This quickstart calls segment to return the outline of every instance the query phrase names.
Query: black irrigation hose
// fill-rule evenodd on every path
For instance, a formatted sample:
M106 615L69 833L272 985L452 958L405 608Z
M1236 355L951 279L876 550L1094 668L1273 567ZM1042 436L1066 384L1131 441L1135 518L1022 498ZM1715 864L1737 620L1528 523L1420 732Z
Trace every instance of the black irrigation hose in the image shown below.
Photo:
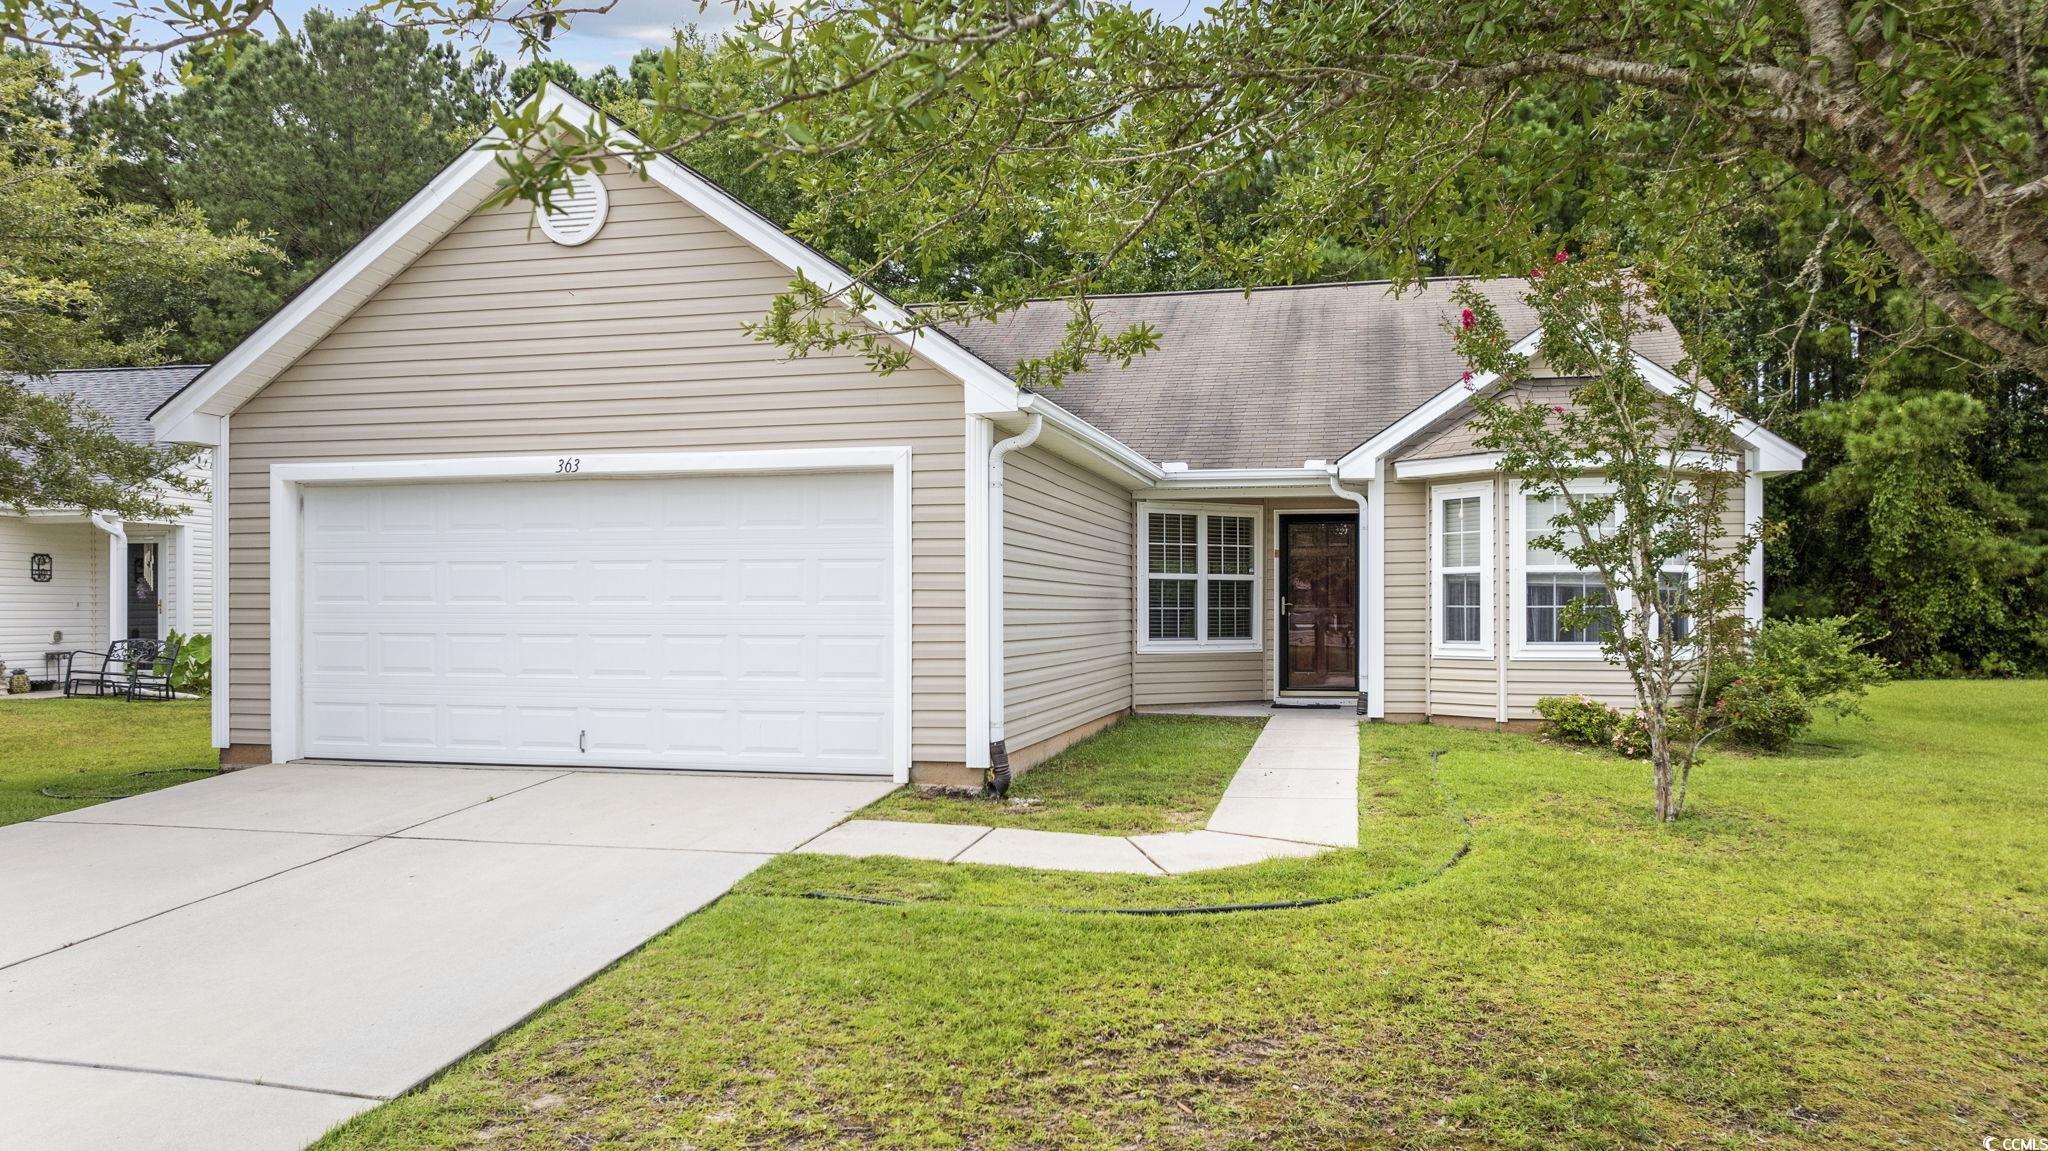
M1044 910L1061 914L1169 917L1292 910L1359 901L1420 887L1441 877L1468 856L1473 848L1472 825L1456 796L1442 780L1439 763L1443 750L1431 751L1431 782L1465 830L1460 845L1446 860L1427 873L1400 884L1351 894L1267 902L1163 907L1080 907L1022 908L1018 910ZM950 901L917 901L844 893L811 891L802 893L800 898L896 907L923 906Z
M62 800L90 799L109 800L131 798L147 792L103 793L75 793L54 791L49 787L38 787L38 794L47 798ZM140 778L157 775L184 774L219 774L220 768L213 766L196 766L187 768L151 769L129 773L129 778Z

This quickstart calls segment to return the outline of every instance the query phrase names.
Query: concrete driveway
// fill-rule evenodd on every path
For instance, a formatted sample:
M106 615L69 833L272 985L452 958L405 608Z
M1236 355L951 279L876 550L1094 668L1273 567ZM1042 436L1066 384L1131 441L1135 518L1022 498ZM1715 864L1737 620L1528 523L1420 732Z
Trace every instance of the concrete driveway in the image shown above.
M338 1122L420 1082L720 894L774 854L791 850L891 788L888 782L496 769L299 765L251 769L0 830L0 1150L298 1149Z

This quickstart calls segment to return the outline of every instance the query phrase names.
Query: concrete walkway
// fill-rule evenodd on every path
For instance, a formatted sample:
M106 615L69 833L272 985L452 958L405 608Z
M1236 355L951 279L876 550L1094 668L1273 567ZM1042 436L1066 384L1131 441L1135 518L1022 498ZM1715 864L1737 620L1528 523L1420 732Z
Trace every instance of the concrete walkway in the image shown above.
M254 768L0 830L0 1151L289 1151L436 1072L719 895L774 854L788 851L893 788L885 781L407 767L301 765Z
M1126 836L1095 835L1021 829L869 820L849 820L803 845L798 852L861 857L877 855L1070 871L1166 875L1242 865L1275 858L1313 855L1330 848L1357 846L1358 724L1347 709L1259 709L1270 718L1202 831Z

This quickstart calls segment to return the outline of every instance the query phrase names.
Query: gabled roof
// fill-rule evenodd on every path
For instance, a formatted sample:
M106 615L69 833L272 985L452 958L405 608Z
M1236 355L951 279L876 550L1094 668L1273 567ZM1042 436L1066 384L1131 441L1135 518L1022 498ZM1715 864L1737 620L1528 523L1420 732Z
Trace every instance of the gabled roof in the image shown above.
M174 441L217 444L220 421L288 367L419 256L479 207L499 186L497 146L503 139L494 132L478 140L402 207L225 356L160 406L149 418L160 436ZM647 163L647 179L673 193L791 272L835 291L853 283L847 271L685 165L657 153ZM908 313L879 297L865 317L938 369L963 383L969 413L1014 412L1018 392L1011 380L940 332L915 329ZM543 117L558 111L570 122L587 122L599 115L591 106L549 83L542 91ZM623 130L617 134L633 146L639 142Z
M1460 283L1474 287L1492 303L1515 339L1533 330L1537 322L1520 279L1445 279L1397 291L1387 282L1374 282L1090 297L1096 322L1112 330L1147 322L1160 332L1161 347L1122 366L1098 364L1046 392L1049 398L1155 461L1184 461L1192 468L1300 467L1308 459L1336 460L1460 379L1465 366L1453 347L1449 326L1457 311L1450 292ZM1066 301L1039 301L994 322L948 328L960 342L1005 372L1057 346L1071 313ZM1639 337L1639 350L1670 365L1683 354L1669 327Z
M44 376L17 377L16 381L32 393L70 397L107 417L119 439L144 446L157 441L149 420L150 413L204 371L206 365L171 365L137 368L103 368L63 370Z

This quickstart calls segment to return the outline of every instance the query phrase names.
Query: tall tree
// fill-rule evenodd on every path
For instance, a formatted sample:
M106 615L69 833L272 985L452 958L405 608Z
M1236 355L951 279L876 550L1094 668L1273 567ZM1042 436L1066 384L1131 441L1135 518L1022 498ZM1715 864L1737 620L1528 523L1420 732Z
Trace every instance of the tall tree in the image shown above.
M101 149L68 137L64 120L70 99L47 55L0 51L0 505L20 508L59 505L132 514L161 509L165 492L190 490L180 473L186 452L134 447L114 436L103 421L66 400L33 393L16 378L71 366L154 362L171 332L169 324L188 278L232 273L266 249L245 232L215 234L197 210L108 204L98 197L97 177L108 161Z
M237 221L270 237L282 256L251 289L213 301L195 317L196 332L178 348L187 359L214 359L297 289L387 218L487 127L503 91L503 67L488 54L470 58L418 28L387 29L367 14L344 18L314 8L297 32L247 46L231 60L212 58L195 68L182 88L157 94L140 108L103 100L84 121L88 130L105 127L128 164L117 180L118 193L144 202L193 204L213 219Z

